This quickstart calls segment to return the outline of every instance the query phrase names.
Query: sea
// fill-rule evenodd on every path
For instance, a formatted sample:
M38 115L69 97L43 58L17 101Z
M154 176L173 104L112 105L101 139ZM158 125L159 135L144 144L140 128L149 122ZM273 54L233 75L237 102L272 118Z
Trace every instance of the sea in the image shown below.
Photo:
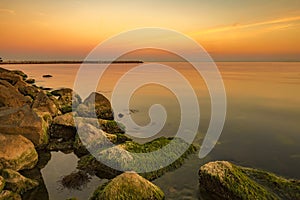
M192 142L197 148L197 152L189 156L181 167L165 174L152 182L163 190L167 199L207 199L199 191L198 171L201 166L210 161L225 160L244 166L266 170L287 178L300 179L300 66L300 62L216 62L215 64L222 79L222 86L225 92L226 109L224 125L221 134L214 147L204 158L199 158L199 151L207 132L212 116L212 99L206 79L193 67L193 63L181 62L161 62L160 65L164 65L173 70L189 84L184 86L182 80L163 68L153 67L158 63L146 63L112 64L108 66L104 64L96 64L89 69L90 74L79 73L83 66L79 64L21 64L1 65L1 67L13 70L21 70L34 79L36 85L48 88L53 90L65 87L72 88L84 87L90 80L96 68L103 69L103 73L96 83L95 90L110 99L114 98L116 88L121 84L120 95L116 94L118 98L127 102L128 107L124 109L122 115L127 115L140 127L162 126L157 132L145 138L141 130L128 127L128 136L141 143L146 142L161 136L170 137L175 137L181 123L185 120L192 124L199 124ZM70 190L61 186L60 181L62 177L75 171L78 159L73 153L51 152L51 159L41 171L47 190L49 199L53 200L73 197L84 200L89 198L96 187L108 181L94 176L87 185L80 190ZM186 86L194 92L199 110L199 117L192 115L183 116L184 108L191 109L191 104L184 107L183 103L190 103ZM161 123L153 121L154 116L150 112L153 105L161 105L164 109L167 117ZM135 70L141 65L149 65L145 70ZM42 78L46 74L51 74L52 78ZM144 79L145 85L139 85ZM84 98L89 94L82 93ZM130 73L127 79L123 77Z

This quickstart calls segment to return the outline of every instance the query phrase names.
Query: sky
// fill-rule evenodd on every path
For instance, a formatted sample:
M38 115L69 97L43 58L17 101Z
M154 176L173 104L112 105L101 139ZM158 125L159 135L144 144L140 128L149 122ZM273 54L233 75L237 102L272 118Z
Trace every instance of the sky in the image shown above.
M253 0L249 1L231 0L224 1L220 0L153 0L149 1L139 0L110 0L59 0L0 0L0 56L4 60L83 60L91 50L103 41L121 32L142 27L161 27L175 30L188 36L196 41L217 61L300 61L300 0Z

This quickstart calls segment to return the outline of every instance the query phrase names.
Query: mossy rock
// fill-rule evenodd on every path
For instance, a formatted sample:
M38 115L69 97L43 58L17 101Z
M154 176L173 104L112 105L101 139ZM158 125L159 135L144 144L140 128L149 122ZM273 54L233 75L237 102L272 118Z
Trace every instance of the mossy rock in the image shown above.
M4 191L0 192L0 200L22 200L21 196L18 194L8 190L2 190Z
M160 200L164 199L164 194L162 190L157 186L137 174L133 172L127 172L120 175L113 179L108 183L99 187L94 193L90 200Z
M19 70L12 70L11 72L14 74L16 74L22 77L24 81L25 80L26 80L28 76L23 72Z
M139 153L134 155L138 156L134 159L140 162L136 163L129 163L140 167L142 171L146 169L151 169L151 165L154 168L158 168L158 170L150 172L143 173L139 174L141 175L149 180L153 180L161 176L167 172L172 171L180 167L184 162L188 155L194 153L196 150L195 146L187 144L186 142L179 138L169 138L161 137L149 142L144 144L140 144L133 141L128 141L122 144L123 148L128 151L134 153ZM163 148L163 147L167 148L159 154L154 157L148 156L150 155L145 153L153 152ZM161 163L165 163L167 161L165 160L174 161L168 165L164 167L154 167ZM172 146L169 145L172 140Z
M244 200L249 199L260 199L264 200L275 199L284 199L291 200L300 199L300 186L299 181L288 180L265 171L242 167L233 164L226 161L217 161L215 162L211 162L204 165L200 168L199 173L200 190L205 190L212 193L212 194L216 195L216 199L240 199Z
M39 184L37 181L33 180L30 179L23 176L19 173L13 170L9 169L6 169L2 170L1 174L5 179L6 180L5 189L21 194L38 186Z
M140 171L149 171L141 174L146 179L153 180L161 176L167 172L179 168L184 162L185 158L196 150L193 145L189 146L187 143L180 139L176 138L166 138L162 137L149 142L144 144L140 144L132 141L126 141L125 143L109 148L100 150L101 158L97 160L96 158L89 154L81 158L78 164L79 169L83 170L87 169L90 171L94 171L97 175L100 174L101 178L110 178L119 174L121 169L129 170L136 169L137 166L140 167ZM145 153L153 152L162 148L169 144L173 139L175 143L174 148L167 149L166 151L161 153L157 158ZM168 159L170 159L174 162L165 167L157 167L158 164L164 163ZM110 167L105 167L104 169L104 164L98 161L105 159L105 164L109 164ZM152 168L159 169L155 171L147 170ZM180 153L187 148L187 150L182 154ZM133 155L128 152L137 153Z

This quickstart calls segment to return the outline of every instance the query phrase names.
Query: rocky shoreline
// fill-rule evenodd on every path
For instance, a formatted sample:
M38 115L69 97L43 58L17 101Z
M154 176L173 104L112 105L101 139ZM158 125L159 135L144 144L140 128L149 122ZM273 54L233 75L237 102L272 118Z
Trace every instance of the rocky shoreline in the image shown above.
M93 93L84 100L71 89L67 88L51 91L51 92L35 85L33 79L27 79L27 75L20 71L10 71L0 67L0 193L0 200L11 199L38 200L49 199L40 170L44 168L51 157L51 151L61 151L67 153L73 152L79 158L77 170L62 179L62 185L69 188L80 188L92 175L111 180L107 183L101 186L91 195L91 199L165 199L163 191L150 182L168 172L180 167L188 155L197 151L193 145L189 146L183 141L177 138L159 138L144 144L136 143L126 136L126 129L114 120L113 112L109 100L99 93ZM199 173L200 190L210 194L217 199L251 199L256 197L260 199L300 199L300 186L299 181L285 179L264 171L240 167L225 161L210 162L200 168ZM169 144L171 141L175 142L177 148L169 159L175 158L175 162L168 166L153 172L138 174L134 172L122 172L107 166L97 160L86 148L97 147L102 155L109 157L117 157L125 163L123 167L130 171L132 163L132 157L126 152L139 153L146 153L155 151ZM138 158L146 165L140 167L150 167L162 161L165 155L151 160L142 156ZM77 132L78 127L86 133L86 139L82 141ZM187 149L182 156L175 153L181 149ZM108 142L113 143L116 147L108 149ZM90 146L82 145L92 142ZM74 115L78 121L74 122Z

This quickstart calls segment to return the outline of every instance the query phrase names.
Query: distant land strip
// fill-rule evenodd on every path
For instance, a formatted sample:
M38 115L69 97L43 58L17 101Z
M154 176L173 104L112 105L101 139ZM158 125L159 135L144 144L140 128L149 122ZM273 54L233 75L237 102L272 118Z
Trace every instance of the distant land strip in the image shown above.
M139 60L118 60L120 61L116 60L118 61L6 61L0 62L0 64L80 64L84 63L91 64L108 64L110 63L115 64L119 64L136 63L144 63L143 61Z

